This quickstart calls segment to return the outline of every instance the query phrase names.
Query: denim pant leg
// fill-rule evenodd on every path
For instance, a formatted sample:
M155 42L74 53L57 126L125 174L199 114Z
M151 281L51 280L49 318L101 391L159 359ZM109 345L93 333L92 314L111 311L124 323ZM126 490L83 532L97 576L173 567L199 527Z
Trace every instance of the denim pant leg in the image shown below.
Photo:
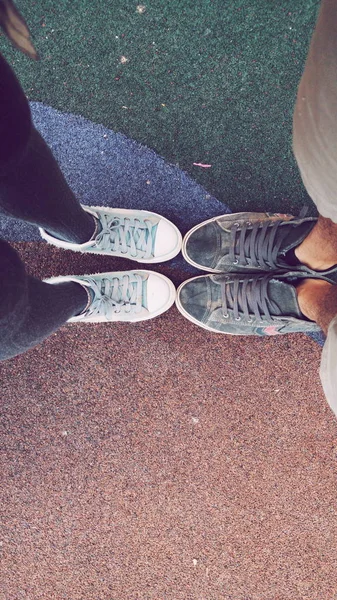
M24 266L17 252L7 243L0 240L0 280L1 284L0 299L0 360L11 358L37 345L64 324L70 318L79 313L85 308L88 299L87 294L82 286L72 282L65 282L57 285L45 283L27 274Z
M88 241L96 228L92 216L85 212L69 187L56 161L47 145L32 124L29 106L23 91L12 70L0 54L0 214L19 219L40 226L57 237L75 243L82 243Z
M51 152L41 137L32 125L28 102L12 70L0 54L0 214L20 219L40 226L57 236L75 243L88 240L92 234L94 227L92 219L82 208L67 184ZM80 284L69 282L53 285L38 280L26 274L25 268L18 254L9 244L0 240L0 360L4 360L22 353L38 344L61 326L71 317L81 312L87 304L87 294Z

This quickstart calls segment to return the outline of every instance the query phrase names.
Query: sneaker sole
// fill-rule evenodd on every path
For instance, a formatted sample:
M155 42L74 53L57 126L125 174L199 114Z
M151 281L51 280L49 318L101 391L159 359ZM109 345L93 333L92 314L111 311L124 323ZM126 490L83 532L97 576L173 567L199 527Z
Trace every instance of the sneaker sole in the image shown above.
M79 316L73 317L66 322L69 323L106 323L104 324L121 322L126 323L136 323L154 318L166 312L174 304L176 297L176 288L170 279L159 273L147 270L134 270L135 273L150 275L155 275L161 279L166 283L169 290L169 297L165 304L159 309L146 315L138 316L134 314L132 318L128 318L127 314L125 313L117 318L112 320L107 320L103 317L86 318L82 318ZM87 277L97 276L109 278L115 276L122 276L128 273L128 271L117 271L113 272L99 273L83 275L63 276L46 279L44 282L52 284L70 281L77 283L81 283L81 279Z

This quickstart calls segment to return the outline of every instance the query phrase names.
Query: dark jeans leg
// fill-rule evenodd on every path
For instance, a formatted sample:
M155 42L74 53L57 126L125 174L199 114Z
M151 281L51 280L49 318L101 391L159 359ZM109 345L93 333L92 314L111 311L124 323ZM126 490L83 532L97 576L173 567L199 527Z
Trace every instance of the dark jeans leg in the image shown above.
M41 227L57 237L75 243L83 243L89 240L96 228L92 216L85 212L69 187L56 161L44 140L32 125L29 105L19 83L12 70L0 54L0 214L23 220Z
M54 235L71 242L80 243L89 240L94 230L93 218L83 210L67 184L51 152L42 138L32 125L28 102L11 68L0 54L0 214L30 222L46 229ZM38 344L65 323L71 317L81 312L87 304L87 294L80 284L68 282L57 285L47 284L27 275L24 266L17 253L6 243L0 240L0 361L22 353Z
M24 265L16 251L4 241L0 241L0 280L1 284L0 301L0 360L11 358L37 345L66 322L70 318L84 310L88 300L87 294L82 286L74 282L64 282L56 285L43 282L26 274Z

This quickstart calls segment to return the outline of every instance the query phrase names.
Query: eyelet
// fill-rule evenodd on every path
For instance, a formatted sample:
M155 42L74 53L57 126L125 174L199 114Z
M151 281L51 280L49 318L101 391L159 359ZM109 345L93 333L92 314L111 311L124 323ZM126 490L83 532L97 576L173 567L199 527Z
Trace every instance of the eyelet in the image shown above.
M237 321L241 321L241 317L238 317L234 319Z
M233 265L237 265L239 261L238 260L239 259L234 260L232 263Z
M247 227L251 227L252 225L252 223L251 222L247 222L246 225Z
M247 323L249 323L249 324L253 322L253 319L249 319L248 318Z
M223 316L225 319L229 318L229 314L227 313L228 314L224 314Z
M239 228L240 227L240 223L236 222L235 222L233 226Z

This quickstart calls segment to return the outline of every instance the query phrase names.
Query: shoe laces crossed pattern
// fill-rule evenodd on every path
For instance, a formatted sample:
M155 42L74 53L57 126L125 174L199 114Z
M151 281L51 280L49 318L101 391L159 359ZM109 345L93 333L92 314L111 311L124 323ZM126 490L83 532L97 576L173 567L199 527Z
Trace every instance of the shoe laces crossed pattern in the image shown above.
M146 219L120 217L106 213L100 213L99 220L101 227L101 231L95 236L95 243L98 248L104 250L112 250L117 253L126 254L133 258L139 258L146 259L154 256L154 247L157 225Z
M284 238L288 235L289 231L285 226L283 234L279 230L282 220L273 222L266 221L262 223L257 222L253 224L248 222L243 224L235 223L231 228L231 234L229 252L229 257L232 264L244 266L250 264L250 266L258 266L266 269L278 267L277 262L277 257ZM279 233L277 241L276 238L277 232Z
M297 226L290 221L287 221L287 226L280 230L279 228L284 221L282 219L274 221L268 221L251 223L247 222L242 225L236 222L231 228L231 232L229 252L229 258L233 265L247 266L248 264L253 267L261 267L265 269L278 268L277 259L282 244L289 232L288 226ZM307 213L307 206L304 206L299 213L299 219L304 218ZM248 260L249 256L250 262Z
M232 310L235 320L240 321L242 312L245 320L249 323L253 322L252 315L254 315L257 321L261 322L273 320L271 313L272 312L276 315L280 315L280 310L276 303L269 298L268 293L268 284L272 276L268 275L261 277L255 277L252 279L238 279L230 280L228 276L222 284L222 292L223 314L224 318L229 318L229 310Z
M93 317L102 316L109 320L116 313L138 313L142 310L143 288L143 281L141 276L136 273L130 273L119 277L103 278L98 281L90 277L86 277L85 281L93 294L93 299L88 308L83 315L86 317Z

